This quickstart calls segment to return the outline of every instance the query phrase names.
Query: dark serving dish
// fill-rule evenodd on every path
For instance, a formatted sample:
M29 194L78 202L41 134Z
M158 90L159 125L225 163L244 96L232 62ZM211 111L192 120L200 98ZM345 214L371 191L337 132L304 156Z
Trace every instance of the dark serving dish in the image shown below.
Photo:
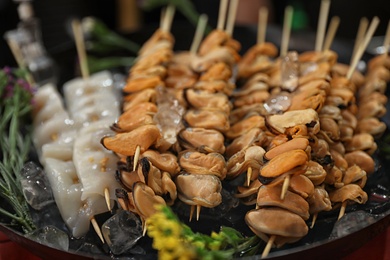
M378 151L374 156L377 166L376 172L369 176L367 183L364 189L367 193L369 198L366 204L348 206L345 216L337 222L337 210L329 212L320 213L314 228L309 230L308 235L296 243L287 245L279 249L272 249L267 259L319 259L331 259L343 257L352 252L385 230L390 224L390 154L385 154L380 150L382 146L386 145L385 138L390 135L389 128L377 142L379 147ZM149 254L145 255L136 255L114 256L107 253L107 248L103 244L100 253L93 254L77 251L77 241L70 239L74 246L70 246L70 251L63 251L36 242L24 236L21 232L4 225L0 225L0 231L7 235L10 239L24 247L34 254L44 259L89 259L156 259L156 252L151 247L151 240L147 237L141 239L139 244ZM182 221L194 230L208 234L213 230L218 231L221 225L233 227L249 236L253 235L244 222L244 214L251 208L241 205L232 209L223 216L216 218L211 211L206 209L202 211L199 221L188 222L188 217L179 207L175 204L174 209ZM290 49L301 51L312 49L311 43L315 41L313 35L305 32L292 34ZM172 28L173 35L177 38L176 42L177 50L189 49L192 38L192 30L184 30L179 24ZM240 40L244 51L254 44L256 29L249 27L238 27L235 31L235 38ZM343 41L336 41L333 48L339 55L339 61L348 63L351 49L349 45ZM155 28L146 29L129 36L136 39L142 44L153 32ZM269 27L267 34L267 40L274 42L280 42L280 28ZM390 127L390 113L381 119ZM96 242L96 236L91 230L86 236L92 236ZM68 69L63 75L70 75L74 72ZM259 259L258 255L244 259ZM58 58L66 54L57 54L53 55ZM390 105L387 103L387 110L390 111ZM191 37L185 37L190 31ZM370 58L369 54L366 54L365 59ZM390 98L390 89L386 93ZM74 53L73 48L70 52Z

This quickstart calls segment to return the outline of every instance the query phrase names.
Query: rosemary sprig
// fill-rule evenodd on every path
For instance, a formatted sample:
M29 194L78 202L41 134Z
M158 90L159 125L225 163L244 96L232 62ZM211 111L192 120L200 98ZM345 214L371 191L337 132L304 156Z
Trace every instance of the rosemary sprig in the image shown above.
M31 138L29 128L27 121L28 115L31 110L32 89L25 79L26 74L22 70L6 68L0 71L0 114L2 115L0 119L0 141L1 145L0 164L0 196L4 199L0 207L0 214L1 214L11 219L11 225L20 225L23 231L27 233L35 229L33 222L29 213L28 205L24 197L20 181L21 177L20 173L23 166L28 157L28 153L31 145ZM22 132L23 127L26 131Z

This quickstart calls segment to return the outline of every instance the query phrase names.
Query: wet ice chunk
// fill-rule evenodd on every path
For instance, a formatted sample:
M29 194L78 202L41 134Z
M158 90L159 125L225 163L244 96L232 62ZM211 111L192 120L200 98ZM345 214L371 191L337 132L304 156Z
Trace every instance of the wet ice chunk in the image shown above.
M53 203L54 201L51 188L48 180L43 170L37 165L33 162L27 162L24 166L21 171L21 184L23 188L23 193L26 200L29 205L33 208L37 210L41 209L47 205Z
M82 244L76 251L77 252L83 253L87 253L97 255L103 255L104 253L101 249L100 247L95 244L90 243L86 242Z
M288 53L283 59L281 66L281 75L282 89L287 90L291 92L295 90L298 86L299 71L298 54L297 52L288 52Z
M348 235L364 228L376 222L376 220L375 216L363 211L355 211L346 214L339 220L336 222L333 228L332 233L330 237L336 239L334 238L339 238Z
M26 237L37 242L45 245L50 247L66 251L68 251L69 245L69 238L67 234L63 231L53 226L47 226L40 229L38 229L31 233L27 234L26 233Z
M300 65L300 75L303 76L313 72L317 70L318 68L318 64L315 62L307 62Z
M132 212L126 211L120 211L105 222L102 226L102 231L104 238L111 250L113 254L119 255L128 251L133 247L142 236L142 228L141 221Z
M281 93L274 94L269 97L263 105L266 110L269 114L279 114L284 112L290 107L291 103L291 95L287 92L279 92Z
M177 143L176 142L177 133L184 128L182 121L182 117L185 111L183 107L175 97L173 93L164 87L156 87L157 92L157 96L158 112L154 116L154 120L161 133L164 140L171 144Z
M31 209L30 210L30 214L32 218L33 222L36 226L38 228L42 228L46 226L54 226L62 230L66 231L67 229L66 225L63 220L56 204L54 203L53 203L39 210Z

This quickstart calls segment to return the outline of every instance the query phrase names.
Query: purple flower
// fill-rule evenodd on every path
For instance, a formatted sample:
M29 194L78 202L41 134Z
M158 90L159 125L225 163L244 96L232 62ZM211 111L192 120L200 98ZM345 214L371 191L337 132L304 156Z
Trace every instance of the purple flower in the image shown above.
M25 90L31 94L35 93L34 92L34 89L33 88L28 82L23 79L17 79L16 84L17 84L23 88Z
M13 86L10 84L9 84L5 87L5 91L3 95L3 98L7 98L12 97L13 93Z
M3 68L3 70L4 72L9 75L12 74L12 69L10 67L6 66Z

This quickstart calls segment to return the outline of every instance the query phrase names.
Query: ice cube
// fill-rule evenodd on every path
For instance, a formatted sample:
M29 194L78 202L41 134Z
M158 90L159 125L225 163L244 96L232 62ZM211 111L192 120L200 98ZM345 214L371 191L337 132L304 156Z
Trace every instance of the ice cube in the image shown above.
M82 244L76 251L77 252L83 253L87 253L95 255L103 255L104 253L100 247L95 244L90 243L86 242Z
M64 231L67 231L67 227L62 218L58 208L56 204L52 203L52 204L48 205L40 210L30 209L30 214L34 223L35 224L37 228L42 228L49 225L54 226Z
M163 87L157 87L157 96L158 112L154 115L154 119L162 135L164 140L171 144L175 144L177 134L180 130L184 128L182 121L182 117L184 113L184 107L180 105L179 101L175 98L174 93L172 93Z
M27 162L24 166L21 171L21 179L20 181L23 188L23 193L26 200L29 205L33 208L39 210L48 205L54 202L51 188L48 180L43 170L38 165L33 162Z
M279 114L286 111L290 106L291 104L291 97L290 93L283 91L281 92L276 94L272 94L266 101L263 106L267 111L270 114Z
M117 213L105 222L102 226L102 231L104 238L111 250L113 254L118 255L126 252L130 250L137 242L142 236L142 226L141 222L137 216L131 212L123 210Z
M376 222L376 220L375 215L372 215L366 212L359 210L357 211L351 212L344 215L341 219L336 222L334 226L330 237L334 239L339 238L345 236L362 229Z
M28 238L44 245L58 249L66 251L68 251L69 245L69 239L68 234L61 230L53 226L46 226L44 227L36 230L31 233L24 235Z
M288 53L283 59L281 66L281 74L282 88L291 92L295 90L298 86L299 70L298 53L294 51L295 52L288 52Z

